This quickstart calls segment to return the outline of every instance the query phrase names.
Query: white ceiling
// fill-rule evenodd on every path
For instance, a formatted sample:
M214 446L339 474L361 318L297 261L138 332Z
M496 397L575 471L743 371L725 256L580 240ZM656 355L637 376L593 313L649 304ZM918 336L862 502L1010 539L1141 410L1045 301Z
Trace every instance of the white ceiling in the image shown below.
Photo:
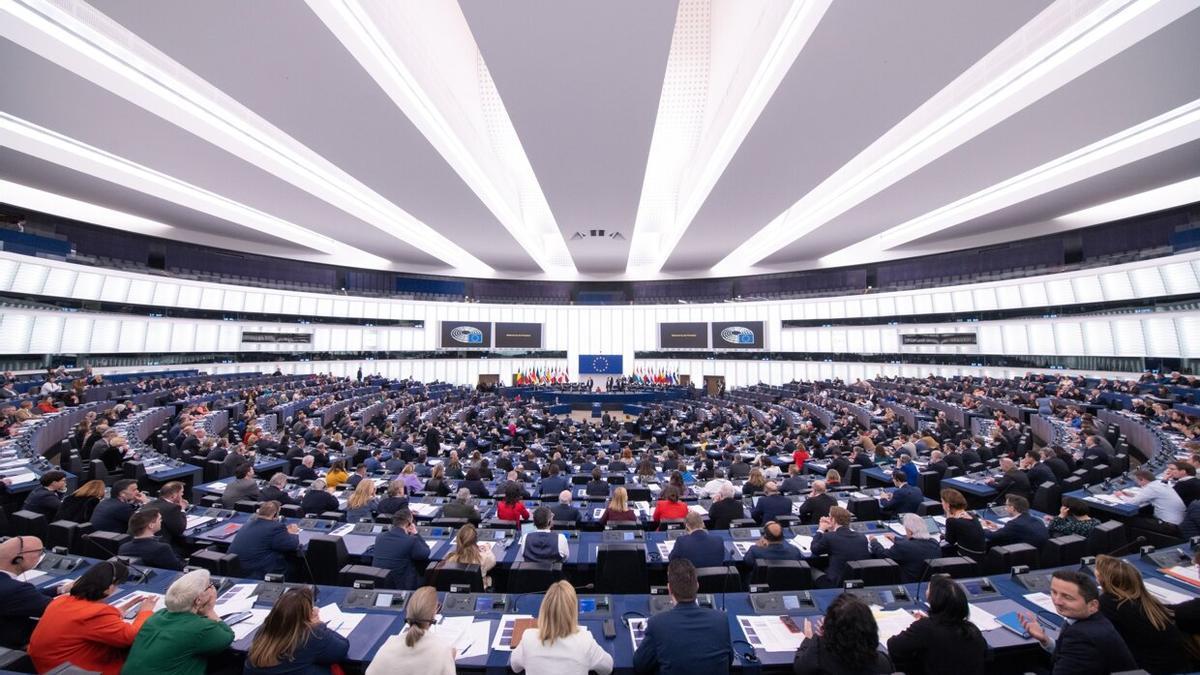
M207 244L367 268L530 279L647 279L794 270L941 252L1094 224L1107 212L1092 207L1200 177L1200 0L1013 0L978 4L948 0L459 0L217 0L201 3L184 0L9 0L0 11L0 200L94 223ZM1141 213L1200 199L1200 180L1135 201Z

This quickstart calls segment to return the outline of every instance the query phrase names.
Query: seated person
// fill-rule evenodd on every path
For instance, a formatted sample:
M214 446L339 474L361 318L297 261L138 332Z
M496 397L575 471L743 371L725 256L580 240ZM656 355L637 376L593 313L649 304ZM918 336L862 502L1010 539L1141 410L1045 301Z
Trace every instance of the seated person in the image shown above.
M1184 636L1175 623L1173 611L1162 603L1147 589L1139 571L1127 561L1107 555L1099 555L1096 559L1095 574L1101 590L1100 610L1123 638L1139 668L1151 673L1175 673L1195 671L1195 662L1188 657Z
M759 560L802 560L801 550L786 541L783 528L778 522L770 521L763 527L762 536L758 542L745 553L744 560L746 566L752 570Z
M929 560L941 557L941 548L938 542L930 537L925 521L914 513L905 513L901 520L906 532L905 538L897 538L892 533L882 535L892 542L891 548L885 548L878 539L872 540L870 548L873 555L878 558L885 558L893 560L900 566L902 583L915 583L925 578L925 564Z
M127 533L130 518L138 507L149 500L138 490L137 480L123 479L115 482L110 490L112 496L99 502L92 514L91 521L94 531L101 531L121 533Z
M1059 515L1055 518L1048 515L1043 518L1047 523L1049 538L1067 535L1077 535L1087 538L1099 523L1090 517L1090 508L1084 500L1074 497L1063 497Z
M381 501L375 496L376 492L374 479L365 478L357 484L347 501L346 516L347 522L353 523L358 522L369 522L373 521L375 511Z
M130 518L129 529L133 539L120 545L117 553L121 556L138 558L144 566L173 570L182 570L184 566L183 561L178 558L171 546L158 539L157 536L162 527L162 513L154 509L141 509Z
M1021 623L1027 632L1051 653L1051 665L1053 673L1107 673L1135 670L1138 666L1121 635L1100 609L1099 593L1094 578L1077 570L1057 570L1052 575L1050 593L1056 612L1067 620L1056 639L1049 636L1037 618L1031 613L1021 613Z
M566 581L558 581L550 586L540 606L536 628L526 629L510 658L510 666L514 672L549 673L594 673L605 675L613 671L613 657L597 643L591 632L578 624L579 604L574 588Z
M917 513L924 500L922 492L914 485L907 482L907 477L903 471L894 470L892 474L893 483L896 489L890 493L883 493L880 509L885 518L894 518L906 513Z
M597 467L592 469L591 474L591 479L586 486L585 492L587 496L591 496L608 497L610 489L610 484L606 481L602 479L602 471Z
M713 530L729 530L733 521L745 519L746 515L744 504L741 500L735 498L733 485L727 483L720 487L709 509L709 518Z
M827 493L827 483L823 480L817 480L812 483L810 494L799 507L798 516L802 524L814 524L829 514L830 507L837 506L837 500Z
M65 472L52 470L43 474L39 479L39 485L34 488L25 499L23 509L44 515L50 522L54 518L62 504L60 496L66 489L67 483Z
M691 561L695 567L700 568L722 566L725 562L725 549L723 541L720 537L711 534L705 530L702 516L695 512L689 512L685 518L685 526L687 534L674 540L674 544L669 556L669 560L675 560L679 558L685 558Z
M238 501L244 500L259 501L261 497L260 490L253 474L253 466L249 463L240 463L234 470L234 480L227 484L221 496L221 503L223 507L229 509L233 508Z
M41 559L44 549L43 543L39 538L31 536L14 536L0 543L0 598L4 599L0 606L0 647L24 650L37 620L53 598L71 589L71 583L57 584L40 589L28 582L20 579L23 574L35 568Z
M262 489L260 497L263 501L278 501L282 506L296 504L287 491L288 482L286 473L278 472L271 476L267 486Z
M848 570L849 562L871 558L866 536L849 528L852 518L849 511L839 506L830 509L830 515L820 520L819 529L812 542L811 551L813 555L829 555L829 562L826 573L817 580L821 586L827 588L840 586Z
M489 589L493 586L489 574L496 564L496 558L491 545L481 545L478 540L477 530L473 525L467 524L457 529L453 550L445 557L443 562L453 563L463 565L479 565L482 578L482 584L485 589Z
M945 576L935 575L927 586L928 615L919 619L903 631L888 640L887 651L897 667L907 672L921 672L930 674L985 673L989 646L980 631L969 619L970 613L966 591L959 583Z
M339 511L340 507L338 499L332 494L334 487L329 485L322 479L318 478L312 482L302 498L300 506L303 513L319 515L324 512L332 512Z
M345 467L345 461L340 459L334 461L324 477L326 484L335 488L348 481L349 475Z
M1049 537L1047 529L1043 522L1029 513L1030 506L1028 500L1021 496L1015 494L1011 494L1006 497L1006 507L1011 518L1006 524L999 528L994 524L988 523L985 537L990 547L1019 543L1027 543L1040 550Z
M303 673L310 674L331 672L329 667L344 660L349 650L349 640L338 634L321 621L313 599L311 587L301 586L282 593L255 634L247 655L243 672L247 675L267 675L277 673Z
M158 612L148 619L135 638L123 670L128 673L169 673L181 675L204 675L208 666L208 658L227 649L234 639L233 630L219 618L215 610L217 592L206 569L197 569L176 579L167 590L164 598L165 610Z
M543 496L556 494L569 489L569 482L564 476L560 475L560 467L556 464L550 464L548 468L548 476L542 480L539 486L539 494Z
M430 628L440 620L438 616L439 604L436 590L430 586L423 586L411 595L405 605L405 616L406 630L388 638L366 669L366 675L456 675L455 654L455 647L440 635L430 632Z
M637 522L637 517L636 512L628 504L627 490L622 486L618 486L614 491L610 500L599 521L600 526L604 527L610 522Z
M564 490L559 493L557 503L550 507L555 521L577 523L581 518L581 514L578 508L572 507L572 495L570 490Z
M298 482L311 481L317 479L317 474L314 468L315 460L312 455L306 455L294 469L292 475Z
M299 529L296 525L285 525L279 518L279 502L268 501L261 504L256 513L236 534L229 548L229 552L238 555L243 577L261 579L268 573L285 573L287 569L287 554L294 553L300 548Z
M530 519L530 514L521 499L521 489L517 484L509 483L505 486L504 497L496 506L497 510L496 517L501 520L519 522Z
M663 489L655 507L652 518L655 523L665 520L682 520L688 512L688 507L681 499L681 494L676 486L668 484Z
M678 559L670 562L667 568L667 586L669 595L675 602L672 609L650 617L646 624L643 640L634 653L633 664L635 672L684 673L724 673L728 671L733 655L728 618L724 612L699 606L696 602L698 581L694 565L686 559Z
M93 563L72 585L70 592L52 600L34 629L29 644L28 653L37 671L43 673L69 663L80 669L111 675L118 675L123 667L128 651L141 627L154 614L155 597L136 594L131 599L113 606L106 600L119 590L128 577L128 568L124 563L114 560ZM123 620L122 614L134 608L138 610L131 624Z
M784 480L780 486L780 492L790 494L799 494L809 489L809 480L800 473L801 468L794 463L788 468L788 477Z
M372 552L372 566L390 570L388 578L388 587L404 590L413 590L420 586L421 576L419 566L429 560L431 550L421 536L414 522L412 512L407 508L402 508L393 513L393 523L391 528L377 536Z
M376 508L376 512L380 515L390 515L402 508L407 508L409 503L406 493L406 489L403 480L397 479L393 479L388 483L387 494L379 503Z
M520 549L522 553L522 559L528 562L565 562L569 556L569 547L566 537L561 533L552 532L553 517L549 507L540 506L534 511L533 520L536 530L525 534L520 541Z
M855 595L844 593L834 598L826 611L824 621L819 632L811 619L804 619L802 626L804 639L794 657L793 672L797 675L824 675L830 673L853 673L857 675L888 674L894 671L890 658L879 650L878 626L870 607Z
M752 516L756 522L762 525L768 522L775 521L781 516L788 516L792 515L793 502L789 498L780 494L776 483L773 481L766 483L763 495L759 497L752 510Z
M460 488L457 493L455 500L444 505L440 515L444 518L463 518L474 524L478 525L482 519L478 509L473 504L473 497L469 490L465 488Z

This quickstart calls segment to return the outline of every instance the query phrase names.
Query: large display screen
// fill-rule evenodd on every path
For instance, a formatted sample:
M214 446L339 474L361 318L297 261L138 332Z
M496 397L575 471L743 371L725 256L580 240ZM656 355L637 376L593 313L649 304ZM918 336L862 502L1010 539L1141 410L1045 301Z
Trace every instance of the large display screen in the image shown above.
M717 350L742 349L763 349L765 344L764 339L765 327L763 321L737 321L733 322L711 322L711 335L712 349Z
M441 321L440 326L440 349L490 349L492 344L491 324L487 322L449 321Z
M958 333L912 333L900 335L902 345L977 345L977 334L973 332L960 332Z
M708 349L707 323L702 322L674 322L674 323L659 323L659 348L664 349Z
M308 344L312 342L312 333L282 333L250 331L243 331L241 338L242 343L292 344Z
M494 338L496 348L527 348L540 349L542 345L542 323L514 323L498 322L494 324L495 332Z

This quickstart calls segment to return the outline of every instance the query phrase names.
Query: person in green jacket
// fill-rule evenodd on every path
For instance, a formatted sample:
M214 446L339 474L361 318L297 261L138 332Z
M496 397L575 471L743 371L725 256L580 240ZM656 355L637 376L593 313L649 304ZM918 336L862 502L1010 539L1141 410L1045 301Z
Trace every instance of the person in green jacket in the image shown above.
M232 628L220 620L215 610L217 595L208 571L201 569L184 574L169 587L165 596L165 607L147 620L137 635L122 670L121 674L168 673L175 675L204 675L209 656L225 650L233 642L234 634Z

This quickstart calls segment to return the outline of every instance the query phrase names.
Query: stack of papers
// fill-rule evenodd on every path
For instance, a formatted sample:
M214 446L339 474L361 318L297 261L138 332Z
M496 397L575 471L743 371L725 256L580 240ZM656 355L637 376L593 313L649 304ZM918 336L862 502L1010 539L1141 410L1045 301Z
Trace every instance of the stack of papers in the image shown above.
M350 634L361 621L366 614L360 613L349 613L341 611L336 603L332 603L320 608L320 615L322 620L326 622L328 628L342 636L348 638Z
M477 622L470 616L464 617L445 617L430 628L430 633L438 636L447 642L453 645L456 651L456 660L470 659L487 654L490 636L491 626L491 621L481 621ZM403 631L400 635L389 638L402 640L405 636Z
M209 516L204 516L188 515L186 518L185 530L190 530L213 521L216 519Z
M894 542L884 535L867 535L869 542L878 542L881 547L886 550L892 548Z
M916 620L915 616L905 609L887 610L872 608L872 612L876 619L879 635L880 644L885 647L888 640L906 629Z
M251 616L231 627L234 633L235 640L241 640L249 636L260 627L269 613L270 609L250 609Z
M517 615L513 614L506 614L501 617L498 628L492 642L491 649L501 651L512 651L511 643L514 638L514 627L518 619L532 619L532 615L524 614Z
M137 599L140 601L145 598L150 597L155 598L156 602L152 610L156 612L165 608L165 596L159 593L147 592L133 592L123 596L118 599L109 601L109 604L118 607L132 600ZM132 617L123 619L127 622L131 623L135 617Z
M811 555L811 548L813 541L813 536L805 535L795 535L791 540L790 538L789 543L797 548L805 555Z
M667 560L674 547L675 540L667 540L657 543L657 548L663 561Z
M340 526L332 531L330 534L333 536L342 537L354 531L355 524L351 523Z
M760 649L770 652L795 652L804 640L804 634L798 627L802 625L803 619L792 619L792 617L776 616L744 616L738 615L737 620L749 643L756 649ZM792 627L798 629L793 632Z
M969 607L970 614L968 619L981 631L987 631L1003 627L995 620L995 616L971 603Z
M1024 598L1028 601L1040 608L1048 611L1057 615L1057 610L1054 605L1050 596L1044 593L1038 592L1025 595Z
M630 636L634 653L644 639L645 630L648 620L644 618L630 618L628 622L630 631Z
M1168 605L1173 605L1182 603L1193 599L1193 596L1171 589L1164 585L1150 581L1146 581L1145 585L1148 592L1161 602Z
M440 507L436 505L414 502L410 502L409 507L411 512L419 516L426 517L433 517Z
M251 610L257 593L257 584L236 584L220 597L214 608L217 614L222 616L239 612Z
M1193 565L1181 566L1162 569L1161 571L1174 578L1194 586L1200 586L1200 567Z

